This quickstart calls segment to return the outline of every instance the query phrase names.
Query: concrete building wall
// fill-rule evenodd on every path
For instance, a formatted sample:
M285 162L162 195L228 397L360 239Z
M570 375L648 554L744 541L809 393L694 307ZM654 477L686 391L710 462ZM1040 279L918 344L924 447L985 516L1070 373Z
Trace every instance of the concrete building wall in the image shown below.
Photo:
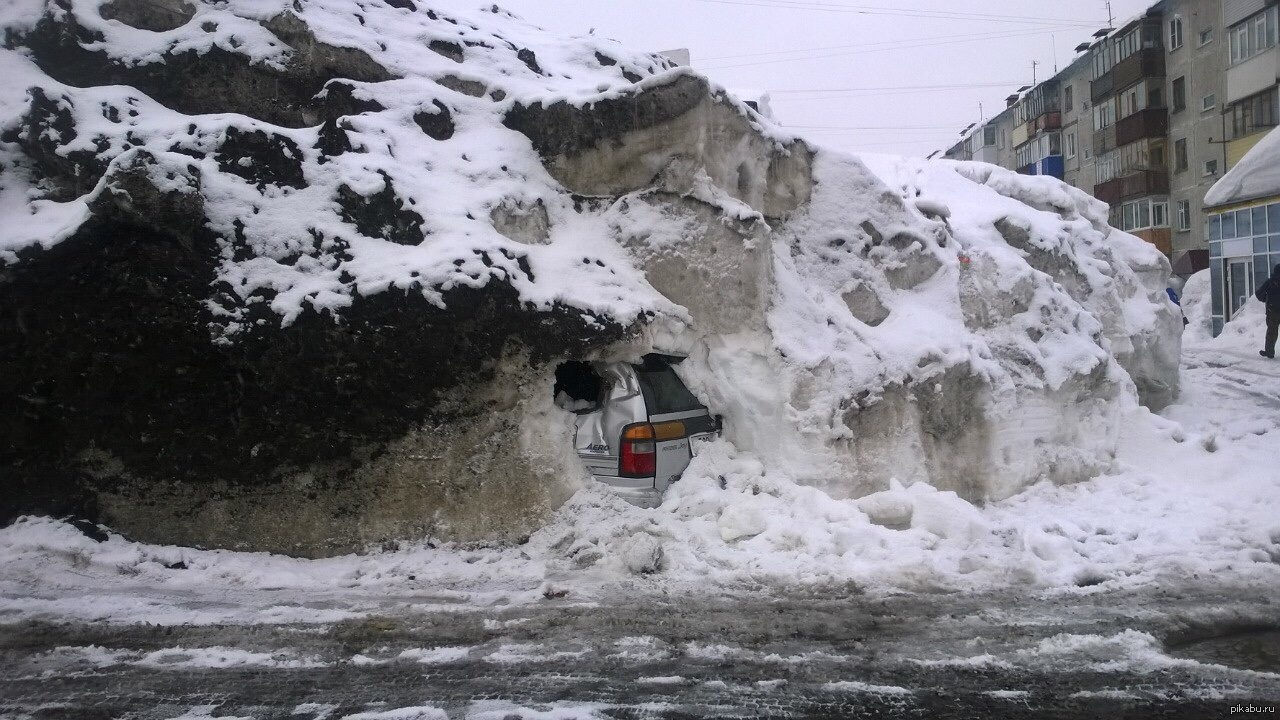
M1015 159L1014 146L1012 142L1015 122L1015 116L1011 106L994 117L988 124L994 124L997 132L997 141L995 157L995 164L1008 169L1014 169Z
M1089 190L1093 184L1092 153L1093 138L1092 109L1090 98L1091 64L1086 51L1059 73L1062 112L1064 155L1064 181L1073 186ZM1074 144L1074 153L1069 151ZM1070 93L1070 104L1067 97Z
M1185 86L1186 107L1180 111L1170 108L1169 123L1170 205L1174 260L1187 251L1207 249L1206 224L1203 202L1204 195L1226 170L1223 114L1227 100L1226 76L1227 40L1223 24L1223 0L1165 0L1163 16L1167 35L1170 21L1181 19L1183 43L1179 48L1166 47L1166 97L1171 106L1174 83L1181 78ZM1179 167L1177 146L1180 141L1186 141L1186 168ZM1189 211L1188 224L1180 224L1179 203L1185 203ZM1207 174L1205 168L1207 161L1217 161L1216 173ZM1204 108L1204 98L1213 95L1213 107Z

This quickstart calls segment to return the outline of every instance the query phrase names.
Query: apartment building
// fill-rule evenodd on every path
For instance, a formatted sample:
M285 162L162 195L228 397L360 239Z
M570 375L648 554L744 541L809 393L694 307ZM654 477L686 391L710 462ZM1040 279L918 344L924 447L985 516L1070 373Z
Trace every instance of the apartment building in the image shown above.
M999 156L997 150L997 125L988 123L972 126L964 131L962 139L946 151L945 156L949 159L984 162L998 165Z
M1073 186L1091 190L1093 183L1093 122L1089 88L1091 65L1088 54L1079 56L1057 76L1061 92L1062 124L1062 136L1064 167L1063 180Z
M1112 224L1152 242L1171 258L1176 274L1185 276L1209 266L1208 221L1203 202L1205 192L1280 120L1280 7L1275 0L1159 0L1140 16L1099 31L1093 39L1078 46L1076 59L1053 77L1010 98L1011 118L1007 112L973 129L970 135L995 140L995 163L1014 171L1054 175L1110 204ZM977 155L956 150L945 156L978 159ZM1013 121L1006 144L1001 124Z
M981 148L959 145L945 156L988 161L1018 172L1054 175L1110 204L1112 224L1149 241L1171 258L1175 274L1185 277L1201 269L1211 269L1215 335L1263 275L1268 263L1280 262L1280 196L1248 204L1205 207L1205 194L1280 122L1280 0L1159 0L1140 16L1096 32L1093 39L1078 46L1076 59L1053 77L1010 97L1006 111L966 133L968 138L981 138Z
M1163 42L1163 23L1157 6L1141 17L1130 21L1092 47L1090 53L1093 78L1090 83L1094 133L1093 146L1095 161L1093 195L1111 206L1111 224L1151 242L1167 255L1172 255L1171 234L1169 226L1168 111L1166 104L1165 52Z
M980 121L962 131L962 139L944 152L946 159L983 162L1004 166L1012 155L1007 150L1009 134L1012 128L1013 108L1011 104L1006 110L991 119Z
M1277 80L1280 76L1280 51L1277 47L1277 27L1280 11L1274 0L1221 0L1226 64L1225 110L1223 118L1224 136L1228 141L1225 154L1225 166L1234 166L1277 122L1278 108Z
M1172 232L1172 257L1175 273L1184 276L1208 266L1208 251L1205 230L1207 220L1203 205L1204 194L1227 169L1223 107L1226 103L1226 53L1221 0L1165 0L1162 4L1165 25L1166 73L1169 82L1170 204Z

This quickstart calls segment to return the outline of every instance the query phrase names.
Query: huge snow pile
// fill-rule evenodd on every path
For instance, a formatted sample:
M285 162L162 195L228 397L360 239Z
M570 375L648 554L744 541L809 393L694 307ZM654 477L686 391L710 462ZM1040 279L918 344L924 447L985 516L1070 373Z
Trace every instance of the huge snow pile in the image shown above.
M1204 203L1206 207L1221 206L1280 194L1280 132L1272 130L1242 157L1238 163L1211 187L1205 196Z
M812 148L693 72L595 38L556 38L492 5L471 17L453 17L409 1L16 0L4 15L0 204L14 221L0 228L0 262L11 281L0 287L5 349L36 347L45 355L0 367L5 397L21 408L0 430L18 443L0 459L18 484L19 509L88 511L145 539L322 554L395 538L517 539L536 529L585 477L570 450L571 417L550 405L550 374L559 359L632 359L653 348L690 354L680 372L710 406L726 415L731 452L698 461L708 477L741 463L837 497L863 497L891 516L921 482L971 501L1003 498L1038 480L1081 481L1109 467L1125 412L1141 401L1158 408L1176 397L1179 317L1162 292L1169 265L1153 247L1107 226L1105 207L1060 182L974 165L860 159ZM723 532L748 534L757 521L746 509Z

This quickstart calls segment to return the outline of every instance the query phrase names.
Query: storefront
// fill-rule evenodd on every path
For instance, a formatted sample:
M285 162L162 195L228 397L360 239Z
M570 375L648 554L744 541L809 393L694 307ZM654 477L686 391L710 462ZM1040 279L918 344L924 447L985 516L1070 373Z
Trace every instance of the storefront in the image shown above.
M1225 322L1229 321L1252 297L1256 287L1268 278L1273 267L1280 263L1280 196L1240 206L1209 209L1208 229L1212 289L1213 334L1217 336Z
M1212 293L1212 327L1214 336L1250 302L1257 286L1268 278L1273 267L1280 264L1280 132L1273 130L1216 183L1205 196Z

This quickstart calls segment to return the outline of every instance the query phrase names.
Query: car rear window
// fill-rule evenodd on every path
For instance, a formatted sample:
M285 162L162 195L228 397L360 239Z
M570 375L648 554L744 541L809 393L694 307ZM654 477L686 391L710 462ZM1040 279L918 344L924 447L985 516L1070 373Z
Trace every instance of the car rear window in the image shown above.
M645 399L649 414L654 415L705 409L679 378L669 364L660 359L646 356L644 364L635 366L637 376Z

